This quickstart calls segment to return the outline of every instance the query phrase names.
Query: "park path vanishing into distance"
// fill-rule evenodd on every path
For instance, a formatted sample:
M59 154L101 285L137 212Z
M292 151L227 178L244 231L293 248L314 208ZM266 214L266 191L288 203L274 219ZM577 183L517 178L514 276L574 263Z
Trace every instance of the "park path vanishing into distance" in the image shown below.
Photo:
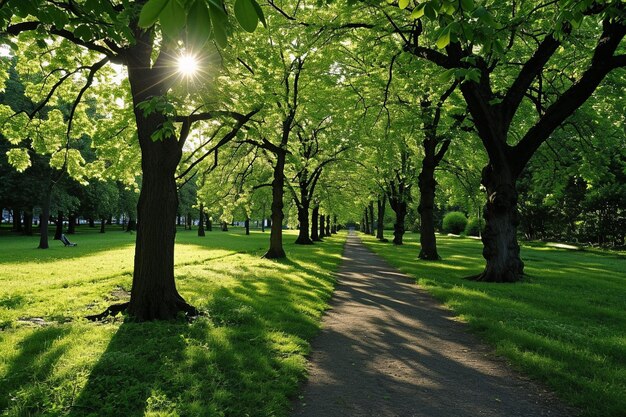
M415 284L415 280L399 272L365 247L354 232L349 233L342 263L337 273L338 283L328 310L323 319L322 330L313 342L308 369L309 376L293 406L292 417L444 417L477 416L523 417L545 416L562 417L574 415L553 394L511 370L503 360L494 356L490 349L467 331L467 326Z

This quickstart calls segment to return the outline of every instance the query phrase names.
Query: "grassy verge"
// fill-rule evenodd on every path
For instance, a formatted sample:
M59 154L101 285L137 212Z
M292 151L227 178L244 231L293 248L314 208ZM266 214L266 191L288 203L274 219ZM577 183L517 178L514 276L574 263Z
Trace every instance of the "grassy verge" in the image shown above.
M52 241L49 251L36 250L37 238L0 237L0 415L13 416L282 416L287 412L289 401L303 375L308 342L319 328L319 319L334 286L332 273L339 263L345 235L338 235L312 247L286 244L289 260L277 262L259 258L267 247L268 233L255 233L247 237L240 231L207 233L206 238L198 238L194 231L178 231L176 251L176 274L179 291L192 304L206 311L208 315L190 324L174 322L136 323L119 319L101 324L87 322L82 317L102 310L109 304L127 299L131 280L134 236L116 231L101 235L82 230L71 239L79 245L70 249ZM296 235L287 231L286 242L295 240Z
M480 272L484 266L481 241L438 236L438 247L443 260L438 262L418 261L419 235L407 233L403 247L380 243L371 237L363 237L367 245L402 271L416 278L418 283L453 310L502 355L508 358L513 365L553 388L564 400L582 410L585 416L624 416L626 410L626 258L618 255L573 251L538 245L522 248L522 257L526 265L525 271L528 275L524 282L513 284L491 284L471 282L461 278Z

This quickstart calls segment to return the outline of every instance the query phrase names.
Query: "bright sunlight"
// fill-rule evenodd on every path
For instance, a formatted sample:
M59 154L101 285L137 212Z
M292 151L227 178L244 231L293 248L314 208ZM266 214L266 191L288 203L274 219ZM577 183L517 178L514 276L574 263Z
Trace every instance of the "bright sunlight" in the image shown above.
M191 55L180 55L177 60L177 70L182 76L187 77L192 77L198 73L199 69L199 64L198 60L195 56Z

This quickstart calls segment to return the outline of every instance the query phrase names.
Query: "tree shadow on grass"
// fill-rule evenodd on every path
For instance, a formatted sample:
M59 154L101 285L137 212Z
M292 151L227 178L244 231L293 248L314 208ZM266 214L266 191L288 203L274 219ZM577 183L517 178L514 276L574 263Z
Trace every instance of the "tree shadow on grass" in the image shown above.
M67 341L62 339L70 332L68 325L61 327L46 327L35 330L23 339L18 345L19 352L12 359L6 373L0 381L0 413L10 408L20 410L20 415L34 415L45 408L40 391L45 388L40 381L46 381L53 371L55 366L67 349Z

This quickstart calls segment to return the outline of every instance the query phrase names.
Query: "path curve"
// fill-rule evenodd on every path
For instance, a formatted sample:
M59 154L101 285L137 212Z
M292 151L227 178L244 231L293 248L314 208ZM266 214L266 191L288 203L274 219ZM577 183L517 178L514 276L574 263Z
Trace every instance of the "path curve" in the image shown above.
M339 281L323 323L323 329L313 343L308 369L309 377L294 405L292 417L430 417L485 416L489 417L540 416L563 417L572 415L552 394L514 372L501 360L494 357L486 347L467 331L467 326L455 319L453 314L416 285L412 279L392 268L381 258L365 248L355 233L348 236L342 263L337 274Z

